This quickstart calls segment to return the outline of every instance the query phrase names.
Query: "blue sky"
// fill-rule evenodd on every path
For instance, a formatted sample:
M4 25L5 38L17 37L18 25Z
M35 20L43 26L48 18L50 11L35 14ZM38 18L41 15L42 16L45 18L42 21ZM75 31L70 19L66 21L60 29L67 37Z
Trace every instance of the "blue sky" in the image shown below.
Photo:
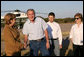
M75 13L76 14L78 12L82 13L83 15L83 1L1 1L1 11L9 10L13 10L18 9L22 11L28 11L26 10L32 8L37 12L45 13L54 12L55 14L57 19L58 18L62 18L69 17L73 17ZM42 14L43 17L47 17L47 15L44 15Z

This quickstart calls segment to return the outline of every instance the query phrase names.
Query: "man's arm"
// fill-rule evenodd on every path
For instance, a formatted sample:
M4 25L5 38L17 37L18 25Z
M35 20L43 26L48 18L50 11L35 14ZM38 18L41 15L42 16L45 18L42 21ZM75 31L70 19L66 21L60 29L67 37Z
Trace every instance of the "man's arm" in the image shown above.
M48 31L47 30L48 26L46 22L42 19L41 18L41 23L43 28L44 34L45 32L46 43L46 47L47 49L50 48L49 43Z
M62 47L62 32L59 24L58 29L58 34L59 46L60 50Z
M72 26L70 33L69 39L72 43L73 39L73 28Z
M24 48L28 47L27 46L28 35L23 35L25 36L24 43Z
M50 48L49 41L48 33L47 29L43 32L45 32L46 44L46 48L49 49Z

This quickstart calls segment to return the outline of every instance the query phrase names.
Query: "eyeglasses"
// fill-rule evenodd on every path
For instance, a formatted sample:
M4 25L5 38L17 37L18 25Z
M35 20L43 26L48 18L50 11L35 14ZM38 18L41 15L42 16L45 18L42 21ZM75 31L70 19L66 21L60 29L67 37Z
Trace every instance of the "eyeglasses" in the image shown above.
M73 18L76 20L77 19L78 20L80 18Z

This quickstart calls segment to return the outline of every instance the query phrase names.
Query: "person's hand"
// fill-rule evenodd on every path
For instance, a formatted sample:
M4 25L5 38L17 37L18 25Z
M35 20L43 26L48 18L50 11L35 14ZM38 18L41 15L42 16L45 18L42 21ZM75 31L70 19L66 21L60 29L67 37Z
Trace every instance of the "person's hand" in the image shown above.
M46 48L49 49L50 47L49 42L46 42Z
M24 48L26 49L27 48L27 44L25 42L24 44Z
M59 48L62 49L62 45L59 45Z

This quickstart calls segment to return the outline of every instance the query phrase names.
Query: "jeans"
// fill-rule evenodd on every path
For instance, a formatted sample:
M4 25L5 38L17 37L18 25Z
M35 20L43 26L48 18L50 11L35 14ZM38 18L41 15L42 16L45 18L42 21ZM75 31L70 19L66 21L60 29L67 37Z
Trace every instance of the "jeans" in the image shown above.
M33 56L39 56L38 51L39 51L39 49L42 54L42 56L49 56L49 52L46 48L46 40L44 39L40 41L30 40L30 49L33 51L29 51L33 53Z

